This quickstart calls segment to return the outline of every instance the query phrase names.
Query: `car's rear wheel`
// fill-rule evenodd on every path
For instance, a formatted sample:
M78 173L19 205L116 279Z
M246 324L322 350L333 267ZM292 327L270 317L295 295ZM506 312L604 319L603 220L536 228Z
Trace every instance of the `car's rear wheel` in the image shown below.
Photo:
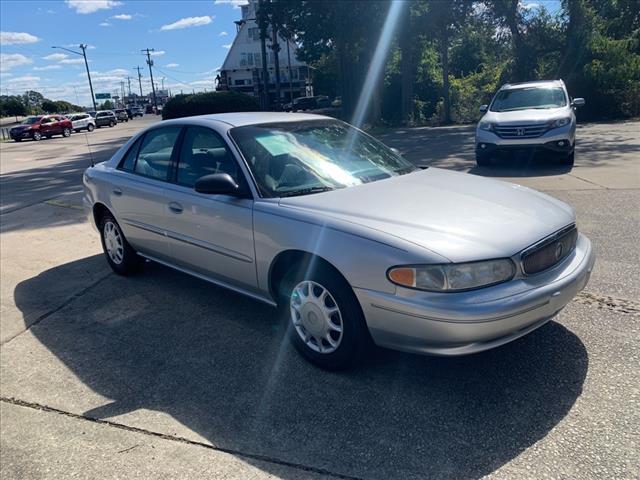
M34 141L40 141L42 137L42 134L38 131L34 131L31 136Z
M95 128L96 127L92 124L90 124L87 126L87 130L90 132L92 132Z
M320 264L313 269L294 267L285 277L281 283L281 308L287 318L289 339L298 351L308 360L321 368L330 369L341 369L349 367L365 352L370 339L362 311L350 285L338 274L328 267Z
M109 127L114 127L116 123L112 120L109 122Z
M101 239L104 253L107 260L111 268L118 274L126 276L138 272L144 261L135 251L127 241L120 227L111 214L105 214L102 218L100 224Z
M71 133L71 129L67 128L64 128L62 132L62 136L65 137L70 137Z

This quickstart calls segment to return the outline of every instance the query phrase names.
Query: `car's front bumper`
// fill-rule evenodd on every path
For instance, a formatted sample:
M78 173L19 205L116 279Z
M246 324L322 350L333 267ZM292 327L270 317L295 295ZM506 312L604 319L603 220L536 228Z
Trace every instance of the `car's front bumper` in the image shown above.
M363 310L369 330L375 343L384 347L417 353L449 356L470 354L493 348L519 338L546 323L584 288L588 281L596 259L590 241L583 235L579 235L575 251L557 265L546 271L536 275L524 276L496 286L460 293L430 293L398 288L395 295L359 288L354 289Z
M30 130L24 130L20 131L10 131L9 134L12 139L19 139L30 138L32 133Z
M549 130L539 137L531 138L520 138L514 137L506 138L502 138L492 131L488 131L477 128L475 138L476 152L488 155L503 152L512 152L518 150L525 151L542 151L553 152L561 154L568 154L572 152L575 144L575 125L570 124L566 126Z

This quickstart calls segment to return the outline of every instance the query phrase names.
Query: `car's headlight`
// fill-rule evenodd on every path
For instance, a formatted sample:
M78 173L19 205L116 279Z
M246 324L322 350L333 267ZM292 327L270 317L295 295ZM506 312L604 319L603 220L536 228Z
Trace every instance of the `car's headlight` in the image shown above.
M512 279L515 274L515 267L511 259L492 260L475 262L428 265L415 265L401 266L390 268L387 273L388 279L394 284L410 288L429 291L446 292L455 292L479 288L504 282Z
M482 121L481 123L480 121L478 126L481 130L492 131L494 127L494 124L490 122L488 122Z
M564 118L562 118L552 121L551 124L552 128L558 128L566 125L570 123L571 119L568 117Z

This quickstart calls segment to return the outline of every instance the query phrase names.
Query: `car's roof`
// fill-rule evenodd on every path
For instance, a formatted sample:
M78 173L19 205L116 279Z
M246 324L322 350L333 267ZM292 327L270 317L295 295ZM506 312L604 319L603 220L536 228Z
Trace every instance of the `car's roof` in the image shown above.
M223 122L228 124L234 127L267 123L293 122L309 120L332 119L330 117L319 115L303 113L281 112L236 112L232 113L212 114L175 119L182 122L192 120L207 120Z
M539 81L535 81L512 83L508 83L502 86L501 90L517 89L521 88L542 87L549 87L551 86L560 87L564 86L562 80L543 80Z

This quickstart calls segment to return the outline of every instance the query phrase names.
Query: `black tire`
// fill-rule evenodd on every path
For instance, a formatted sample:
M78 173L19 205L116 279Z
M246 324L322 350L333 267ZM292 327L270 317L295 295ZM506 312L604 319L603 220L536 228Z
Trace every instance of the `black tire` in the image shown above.
M63 137L67 138L71 136L71 130L68 128L64 128L62 134Z
M351 287L345 279L329 267L323 264L318 264L313 268L309 269L306 264L295 266L288 272L280 283L279 294L279 308L282 316L286 319L287 333L290 341L299 353L309 361L319 367L328 370L339 370L347 368L363 357L368 348L372 343L360 305ZM294 288L304 281L310 281L329 292L332 298L328 298L330 305L335 304L339 310L337 314L342 326L342 332L335 335L341 335L338 344L334 351L322 353L315 350L304 341L294 323L292 316L291 300ZM320 340L323 349L332 348L327 341ZM309 338L310 342L317 347L317 340ZM332 316L330 321L337 318ZM332 336L333 341L337 339Z
M38 131L34 131L31 136L34 141L40 141L42 138L42 134Z
M87 127L87 131L90 132L92 132L95 128L96 127L92 124L89 124Z
M109 127L114 127L115 125L115 123L112 119L109 123Z
M575 150L572 151L572 152L562 159L562 164L566 166L573 167L575 159Z
M17 142L21 142L22 140L22 138L15 138L14 141Z
M76 133L78 133L82 130L78 129L74 129L75 134Z
M112 215L108 213L101 218L99 228L104 255L113 271L120 275L126 276L131 275L139 271L144 263L144 261L135 251L127 241L119 225ZM110 255L107 246L108 241L105 237L107 229L116 229L121 240L121 259L119 262Z
M100 125L96 125L96 129L97 127L98 129L102 127Z
M476 153L476 162L479 167L487 167L491 165L491 160L489 156L488 155L477 152Z

